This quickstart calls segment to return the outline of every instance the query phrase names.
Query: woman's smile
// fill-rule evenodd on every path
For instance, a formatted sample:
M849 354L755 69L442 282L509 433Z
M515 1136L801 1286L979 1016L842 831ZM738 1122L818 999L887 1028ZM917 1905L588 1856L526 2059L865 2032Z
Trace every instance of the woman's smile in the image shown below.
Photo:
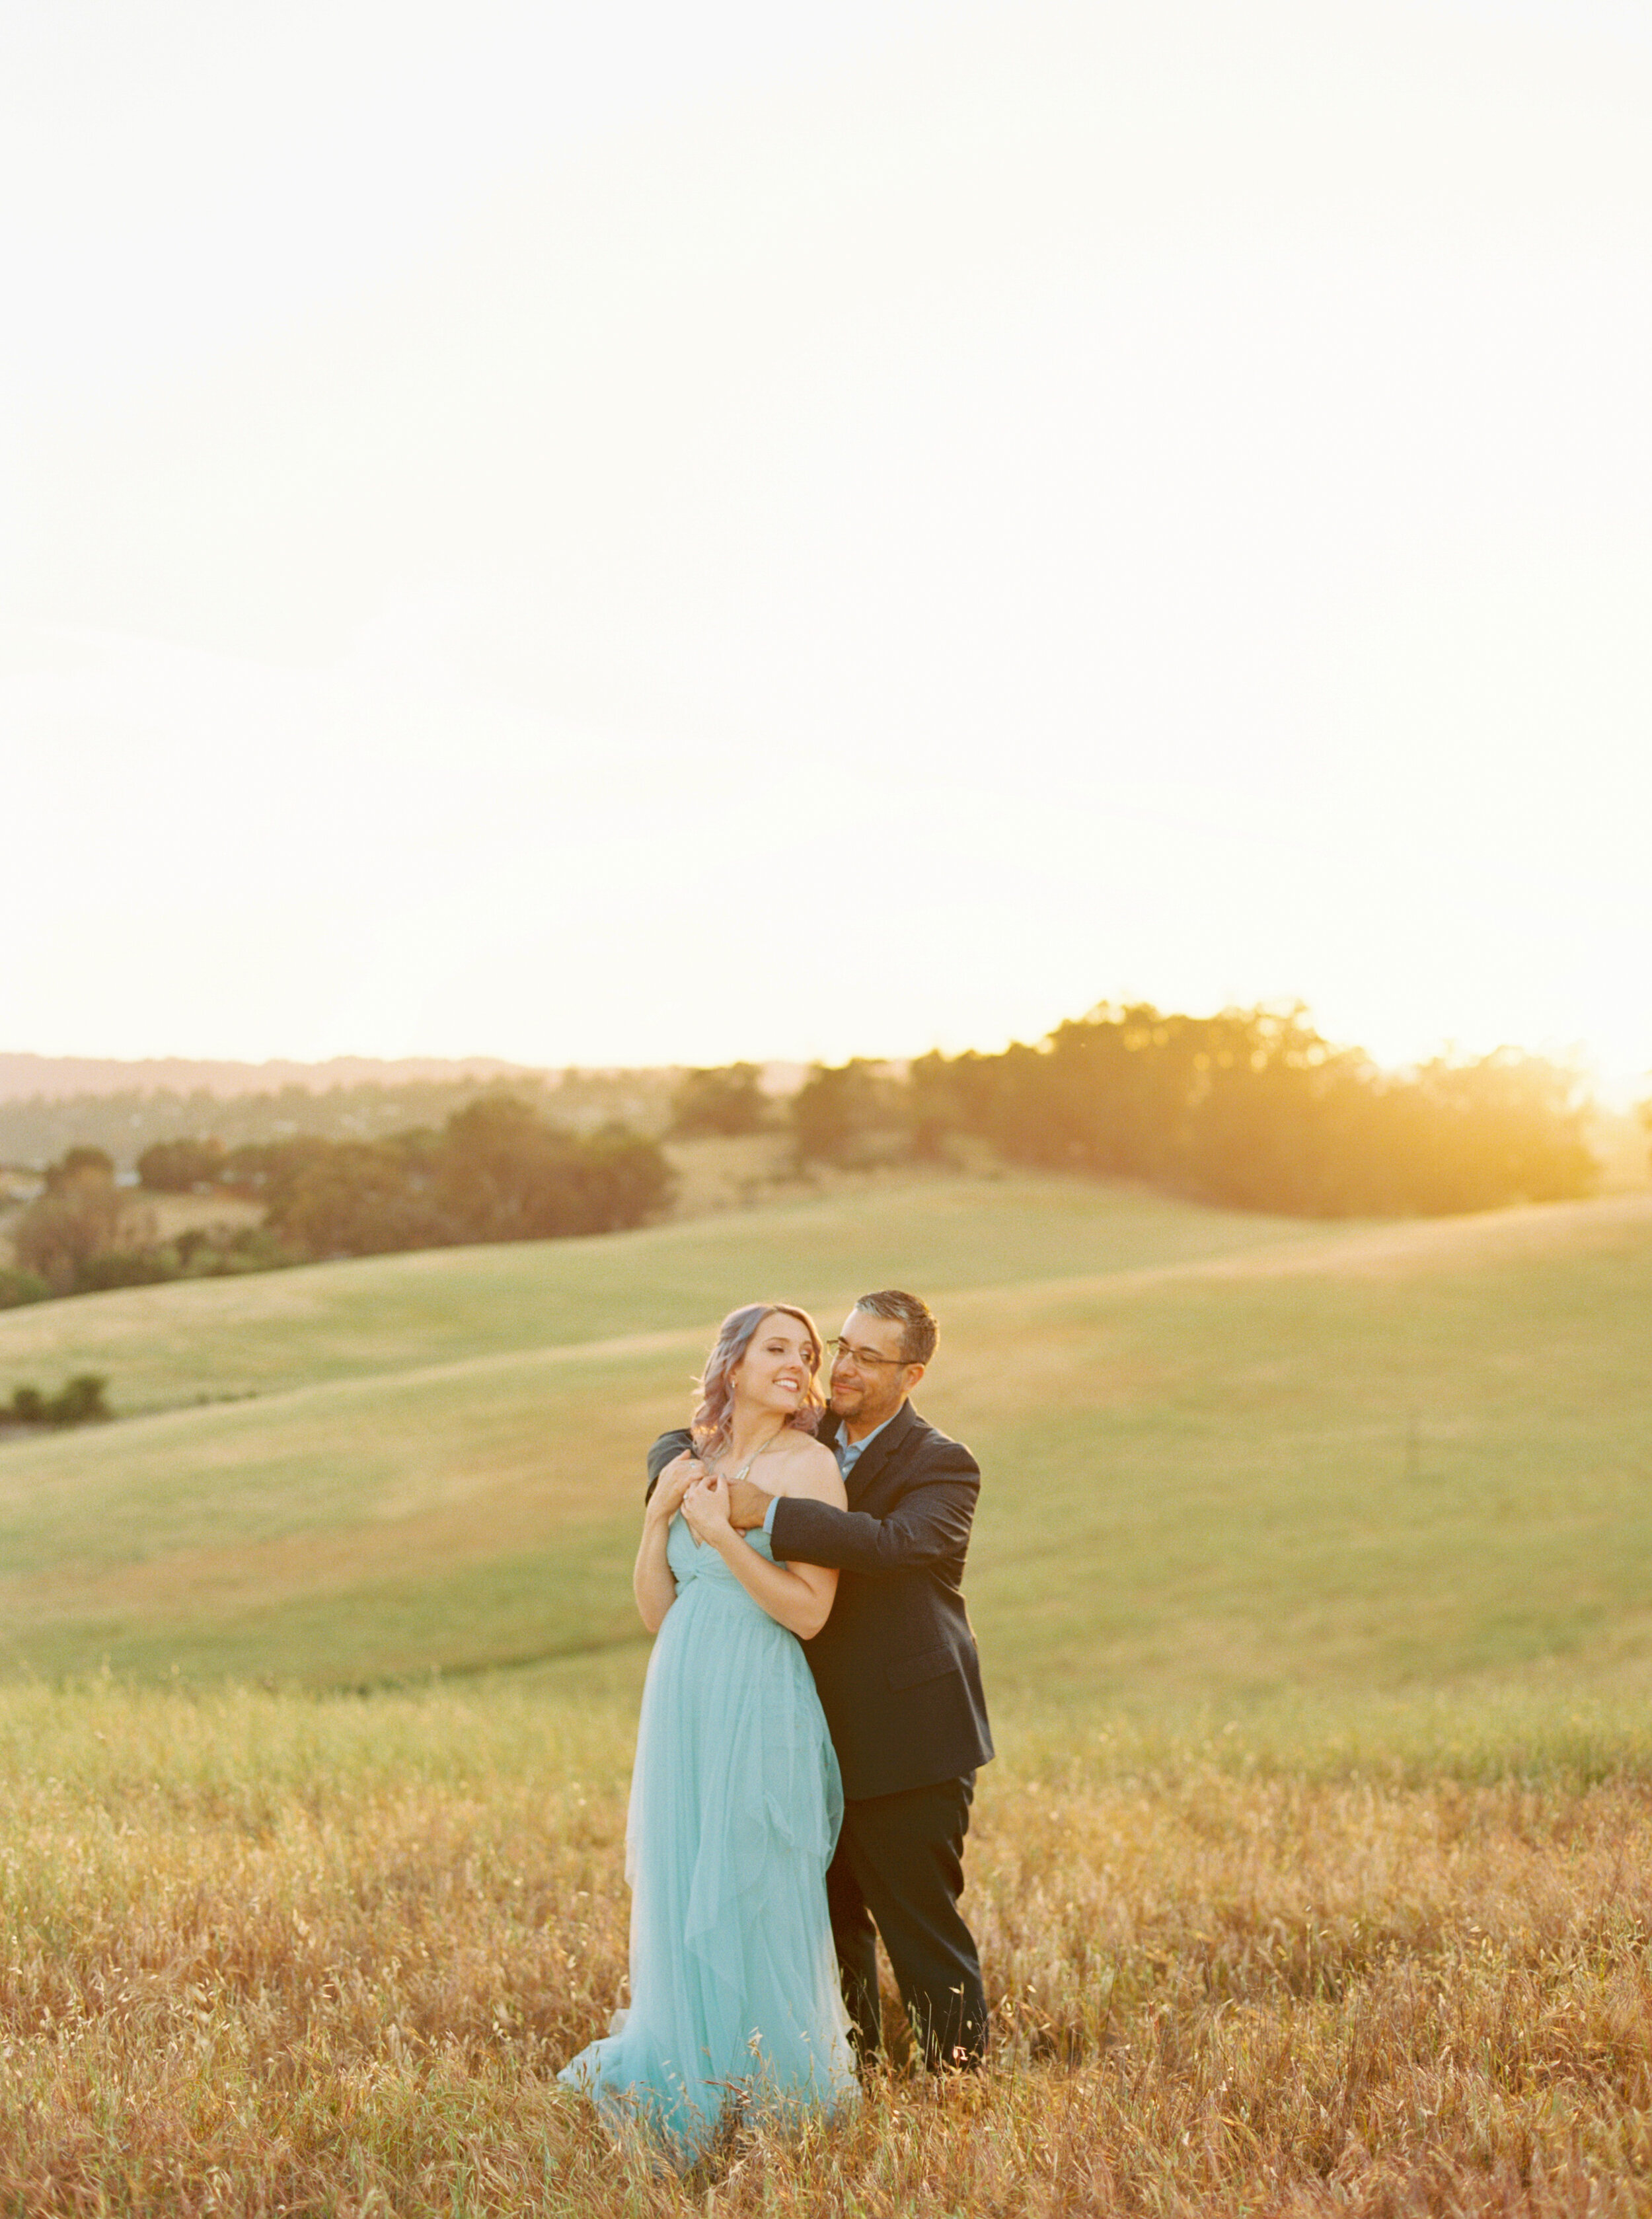
M782 1405L789 1410L796 1409L808 1395L818 1355L805 1330L785 1313L776 1312L754 1339L736 1377L736 1391L758 1404Z

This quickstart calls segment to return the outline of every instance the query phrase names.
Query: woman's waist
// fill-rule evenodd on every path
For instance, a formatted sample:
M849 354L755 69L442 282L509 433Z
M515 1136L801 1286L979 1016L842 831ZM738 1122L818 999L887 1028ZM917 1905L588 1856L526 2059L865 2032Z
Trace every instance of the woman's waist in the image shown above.
M772 1628L775 1634L787 1639L796 1639L733 1576L708 1572L692 1572L680 1583L674 1607L680 1608L691 1602L698 1609L750 1619L755 1625Z

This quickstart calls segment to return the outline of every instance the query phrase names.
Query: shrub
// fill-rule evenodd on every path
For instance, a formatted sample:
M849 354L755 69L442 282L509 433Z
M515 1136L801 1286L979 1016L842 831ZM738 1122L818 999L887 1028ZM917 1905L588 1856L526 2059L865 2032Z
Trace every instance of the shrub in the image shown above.
M175 1250L164 1248L142 1250L104 1250L87 1259L78 1267L71 1290L76 1293L90 1293L166 1282L182 1276L180 1260Z
M177 1276L186 1277L218 1277L279 1268L302 1259L295 1252L283 1248L274 1234L264 1226L243 1228L227 1234L223 1228L191 1228L178 1235L169 1247L177 1259Z
M0 1268L0 1310L47 1299L52 1290L47 1280L32 1270Z
M20 1423L58 1428L107 1420L113 1416L104 1399L107 1378L88 1372L72 1377L55 1396L46 1396L34 1386L20 1386L13 1391L9 1414Z

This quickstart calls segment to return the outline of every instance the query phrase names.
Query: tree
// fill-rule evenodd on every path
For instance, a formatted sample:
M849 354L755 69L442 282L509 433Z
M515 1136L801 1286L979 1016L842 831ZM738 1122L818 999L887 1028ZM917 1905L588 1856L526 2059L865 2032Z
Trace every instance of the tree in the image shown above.
M504 1240L612 1231L640 1224L665 1204L671 1187L671 1172L656 1144L613 1125L585 1140L547 1122L529 1103L495 1094L473 1103L448 1119L435 1163L435 1193L456 1240Z
M1599 1166L1581 1136L1587 1112L1576 1074L1516 1049L1503 1048L1465 1065L1437 1060L1423 1067L1414 1081L1427 1114L1427 1137L1414 1169L1419 1189L1414 1206L1426 1211L1477 1210L1516 1201L1542 1202L1580 1197L1593 1190Z
M323 1162L336 1144L330 1140L310 1134L298 1134L280 1141L243 1143L227 1151L220 1175L220 1183L229 1190L246 1199L263 1199L273 1206L278 1194L312 1165Z
M530 1103L514 1097L484 1097L449 1117L436 1169L436 1190L456 1240L491 1241L532 1238L584 1228L568 1221L579 1215L569 1200L579 1145L572 1135L544 1121Z
M618 1124L602 1128L583 1141L578 1174L580 1232L593 1234L625 1230L642 1225L658 1215L669 1203L674 1186L673 1174L666 1159L657 1145Z
M232 1152L227 1168L244 1190L266 1199L268 1232L313 1257L354 1255L472 1242L505 1241L610 1231L639 1224L663 1206L672 1185L669 1167L656 1144L616 1126L583 1139L547 1122L531 1103L492 1092L450 1116L441 1133L412 1130L377 1141L335 1142L310 1138Z
M912 1129L904 1085L882 1064L867 1059L854 1059L839 1067L816 1064L790 1103L797 1153L801 1160L823 1160L846 1166L863 1166L911 1153Z
M45 1176L47 1191L51 1195L89 1186L114 1185L115 1166L111 1157L101 1147L83 1145L70 1147L60 1159L47 1167Z
M724 1066L692 1069L686 1072L672 1096L670 1131L678 1137L732 1136L754 1133L772 1122L771 1106L761 1091L760 1068L752 1063L737 1063Z
M1017 1042L997 1056L926 1057L912 1066L907 1099L916 1146L934 1153L947 1127L979 1134L1012 1160L1133 1178L1229 1206L1314 1216L1438 1214L1581 1196L1592 1191L1598 1169L1582 1136L1585 1114L1574 1074L1509 1049L1465 1065L1438 1060L1409 1074L1383 1074L1361 1050L1334 1047L1314 1029L1303 1008L1228 1010L1206 1019L1102 1004L1084 1018L1064 1022L1035 1049ZM819 1128L815 1152L829 1153L856 1128L848 1066L804 1104Z
M114 1183L113 1160L101 1149L77 1146L46 1170L46 1190L26 1208L13 1230L12 1242L18 1265L44 1279L55 1295L71 1292L90 1259L114 1244L122 1215L121 1198Z
M42 1195L28 1206L13 1230L12 1241L18 1264L27 1271L40 1275L56 1295L71 1291L84 1266L101 1251L111 1246L116 1237L121 1215L120 1197L112 1184L107 1187L88 1186Z
M180 1194L208 1190L217 1183L227 1161L224 1143L214 1138L183 1138L154 1142L139 1155L136 1166L140 1184L148 1192Z
M381 1142L334 1142L308 1139L270 1150L264 1169L264 1190L269 1198L265 1226L281 1240L311 1256L323 1258L389 1252L449 1244L456 1235L431 1189L434 1135L411 1134Z

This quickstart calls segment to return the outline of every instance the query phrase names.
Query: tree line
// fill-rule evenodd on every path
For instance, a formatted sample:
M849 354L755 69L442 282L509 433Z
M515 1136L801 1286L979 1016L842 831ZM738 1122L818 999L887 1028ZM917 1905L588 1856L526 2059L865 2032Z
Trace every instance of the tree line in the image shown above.
M205 1089L166 1087L0 1100L0 1163L42 1165L79 1146L100 1147L121 1169L129 1169L147 1147L180 1134L214 1134L230 1147L307 1135L338 1141L379 1140L413 1128L438 1129L452 1112L494 1092L530 1101L555 1122L587 1133L615 1122L657 1136L667 1122L670 1094L678 1075L674 1070L569 1070L506 1079L470 1076L395 1081L364 1080L318 1089L292 1082L261 1092L222 1096Z
M860 1059L814 1068L782 1112L762 1095L755 1066L690 1072L677 1092L678 1131L754 1131L783 1116L800 1160L853 1165L901 1160L943 1160L965 1139L985 1144L1003 1159L1035 1168L1125 1178L1214 1204L1309 1217L1444 1215L1583 1196L1593 1190L1599 1168L1583 1135L1589 1107L1574 1075L1539 1058L1506 1048L1470 1061L1436 1059L1409 1072L1384 1072L1360 1048L1335 1047L1315 1030L1302 1008L1232 1010L1205 1018L1106 1003L1032 1045L1015 1043L1000 1054L928 1054L901 1068Z
M751 1062L656 1074L595 1074L579 1106L589 1114L611 1078L651 1078L648 1105L675 1139L784 1134L797 1165L948 1161L974 1148L1031 1168L1128 1178L1213 1204L1310 1217L1442 1215L1587 1195L1599 1171L1584 1136L1589 1107L1573 1073L1515 1050L1388 1072L1363 1051L1326 1041L1301 1008L1230 1010L1206 1018L1105 1003L1032 1045L1016 1042L999 1054L928 1054L902 1067L864 1059L813 1066L795 1093L777 1099ZM101 1146L68 1147L10 1230L16 1268L0 1271L0 1308L47 1296L388 1251L618 1231L646 1222L669 1203L673 1170L657 1140L617 1121L581 1128L546 1115L545 1100L491 1088L451 1109L442 1123L357 1136L307 1131L229 1142L222 1134L154 1139L137 1157L141 1188L151 1195L225 1193L261 1203L262 1222L155 1237Z
M0 1307L61 1295L392 1251L609 1232L639 1225L664 1208L673 1186L671 1169L657 1142L614 1124L583 1134L551 1122L531 1102L492 1091L450 1114L439 1129L415 1128L375 1140L333 1140L309 1134L228 1147L215 1135L153 1142L138 1159L140 1189L151 1195L221 1195L262 1203L262 1222L233 1229L195 1228L166 1241L156 1237L139 1197L118 1186L111 1156L96 1146L75 1146L47 1170L45 1188L10 1228L16 1268L0 1273Z

